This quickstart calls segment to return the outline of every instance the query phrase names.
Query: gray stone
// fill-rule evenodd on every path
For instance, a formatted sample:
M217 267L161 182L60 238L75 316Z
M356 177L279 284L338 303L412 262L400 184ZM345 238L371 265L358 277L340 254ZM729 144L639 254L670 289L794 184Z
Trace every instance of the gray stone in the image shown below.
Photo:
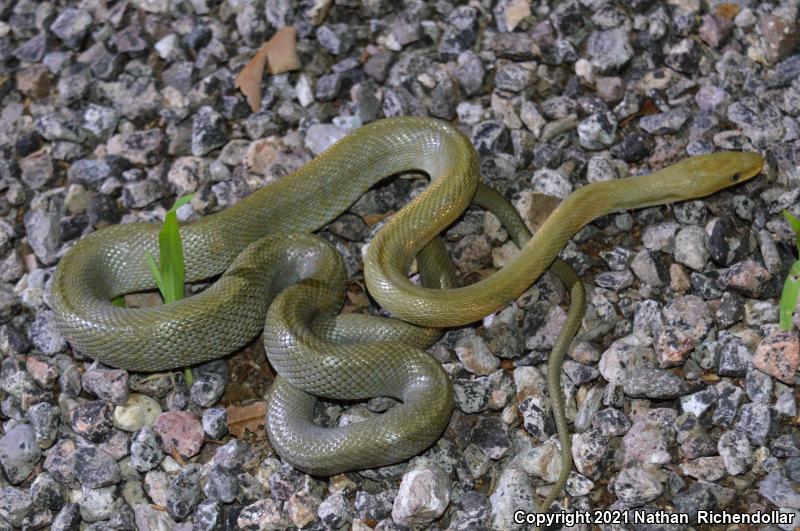
M20 423L11 428L0 440L0 466L9 482L13 484L19 484L27 478L35 467L41 456L41 451L37 443L34 429L31 425Z
M60 11L59 15L51 25L49 29L58 37L62 40L67 47L75 49L79 47L83 39L86 35L93 21L91 14L83 9L67 8Z
M230 137L229 129L226 121L224 117L209 106L203 106L194 115L192 125L191 151L193 156L202 156L227 143Z

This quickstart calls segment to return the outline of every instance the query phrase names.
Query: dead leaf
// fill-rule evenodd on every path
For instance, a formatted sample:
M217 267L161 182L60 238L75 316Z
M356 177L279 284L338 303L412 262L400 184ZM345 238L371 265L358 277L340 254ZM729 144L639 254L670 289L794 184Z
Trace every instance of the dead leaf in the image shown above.
M735 3L722 3L717 5L715 12L718 16L722 17L729 20L733 20L739 12L739 5Z
M261 432L265 429L267 405L265 401L258 401L243 406L235 405L231 405L227 407L227 419L228 431L234 436L238 438L243 438L248 431L252 433L257 433Z
M656 106L650 98L644 100L641 109L636 113L632 115L626 117L619 121L619 128L624 128L633 120L637 118L650 115L657 114L661 112Z
M240 89L245 96L253 112L258 112L261 107L261 84L266 66L272 75L278 74L299 68L300 66L296 51L296 40L297 30L292 26L287 26L278 30L268 41L264 43L256 54L245 66L235 80L235 86Z

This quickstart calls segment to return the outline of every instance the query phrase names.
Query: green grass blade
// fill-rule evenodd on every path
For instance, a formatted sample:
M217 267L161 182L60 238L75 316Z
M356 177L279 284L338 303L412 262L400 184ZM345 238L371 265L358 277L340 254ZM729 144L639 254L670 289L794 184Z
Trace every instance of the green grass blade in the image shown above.
M126 306L124 296L120 296L115 298L111 301L112 305L119 307L124 307Z
M148 266L160 292L164 297L164 288L163 284L160 270L152 254L148 253L146 255L146 259Z
M164 288L163 292L165 303L174 302L183 298L184 290L184 260L178 222L176 213L171 210L166 215L163 227L159 235L161 276Z
M169 212L174 212L182 206L186 204L192 200L194 194L187 194L177 199L171 208Z
M793 264L787 277L784 283L780 303L780 328L785 331L791 330L792 326L792 319L800 291L800 259Z

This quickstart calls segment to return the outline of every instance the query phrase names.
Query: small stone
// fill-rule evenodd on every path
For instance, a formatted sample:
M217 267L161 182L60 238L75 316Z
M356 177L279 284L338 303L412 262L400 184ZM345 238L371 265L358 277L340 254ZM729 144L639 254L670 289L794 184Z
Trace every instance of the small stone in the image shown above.
M223 527L223 518L224 514L221 504L212 500L202 500L195 508L193 516L193 531L220 531Z
M340 529L346 526L351 519L349 504L343 494L338 492L334 492L321 502L318 508L318 515L320 522L328 529Z
M714 14L706 14L701 17L701 25L698 32L701 39L713 48L718 48L724 43L732 33L733 27L732 21L724 17Z
M621 291L629 287L633 284L634 278L630 270L625 270L623 271L617 271L605 272L598 274L595 278L595 282L597 286L617 292Z
M725 105L729 98L728 93L722 88L715 85L702 85L695 95L695 101L701 111L717 112L725 109Z
M623 438L623 463L630 463L638 462L644 464L662 465L670 463L672 459L669 449L674 442L674 432L670 433L673 428L668 431L662 424L657 421L646 418L642 418L635 421L633 425Z
M290 520L299 530L307 527L318 519L317 512L321 502L320 498L308 492L302 491L293 495L288 501L286 505L286 510Z
M693 74L696 70L700 55L700 51L695 41L689 38L685 38L669 49L666 55L665 60L666 65L675 70L688 74Z
M734 264L720 275L718 282L721 287L731 289L748 297L755 298L760 298L769 287L772 276L769 271L757 262L749 258Z
M73 430L78 434L94 442L101 442L112 428L113 424L112 420L113 412L112 406L107 402L100 400L95 401L89 401L78 405L71 410L69 414L69 422Z
M116 404L124 404L128 397L128 372L117 369L91 368L82 375L82 384L83 388L93 394L98 398Z
M616 137L617 127L617 119L611 112L592 114L583 120L578 125L578 136L580 145L587 149L594 150L608 148L614 143Z
M426 463L404 474L392 510L392 517L397 523L408 526L428 524L442 515L450 502L450 481L446 473L439 466L432 463Z
M151 426L156 421L157 417L161 414L162 410L158 402L148 396L136 393L131 393L127 398L123 405L119 405L114 408L113 419L113 425L117 428L129 432L135 432L145 426Z
M130 452L131 458L131 463L136 470L143 473L153 469L160 464L164 457L160 441L154 430L150 426L144 427L137 431L131 440Z
M209 407L216 403L222 395L224 391L228 376L228 366L226 360L215 360L198 366L193 369L193 373L194 381L190 390L191 397L194 402L202 407Z
M30 492L33 502L37 506L43 508L48 508L55 511L59 510L64 504L65 499L62 486L48 473L42 472L36 478L31 485Z
M614 490L618 499L628 507L638 507L661 496L663 492L663 486L656 476L645 469L639 468L626 468L620 472L614 482Z
M50 30L63 41L66 46L73 49L78 48L86 35L93 21L92 16L86 11L82 9L68 8L61 11L59 15L50 26Z
M84 488L93 489L116 484L121 480L120 469L116 462L111 456L94 446L81 446L75 452L75 476Z
M715 386L717 392L718 400L717 405L712 418L712 421L715 425L725 427L731 427L738 412L739 406L743 399L744 395L743 391L738 387L733 385L726 381L722 381Z
M0 439L0 466L9 482L13 484L19 484L28 477L41 457L41 451L36 439L34 429L31 425L20 423L11 428Z
M204 431L209 438L213 440L219 440L223 438L227 432L227 409L220 407L206 409L203 413L202 422Z
M737 430L730 430L722 434L719 439L717 447L719 453L723 460L727 473L733 476L743 474L749 470L753 461L753 455L751 446L746 434Z
M108 520L118 512L123 504L123 498L117 495L117 490L116 486L111 486L97 489L87 489L85 488L81 490L82 496L79 503L81 518L88 523Z
M265 529L286 529L289 525L288 520L282 515L278 504L271 499L265 499L244 507L239 514L237 518L237 524L239 528L245 531L255 531Z
M167 509L170 515L177 520L182 520L191 514L201 498L200 479L202 469L199 465L193 464L188 464L180 469L178 473L171 481L167 491Z
M483 62L477 54L470 49L458 55L457 62L458 64L454 70L453 73L458 81L462 91L468 96L477 96L481 94L483 90L483 84L485 73L485 69Z
M30 407L27 412L28 418L34 430L36 444L43 449L48 448L53 445L57 437L58 428L60 423L60 412L58 408L46 402L41 402Z
M20 160L19 165L21 172L21 179L31 190L38 190L46 187L52 184L55 175L52 158L46 151L38 151Z
M471 48L477 37L478 26L477 11L474 7L468 6L460 6L450 12L447 18L447 26L443 34L439 44L439 55L444 59L454 59L460 54Z
M473 379L458 379L453 382L454 398L459 409L465 413L476 413L485 410L488 406L490 391L489 382L487 377L480 377Z
M166 145L166 137L161 129L154 128L142 131L136 131L129 133L122 133L114 136L109 139L107 146L108 153L112 155L116 155L124 157L135 164L139 164L148 166L158 164L162 159Z
M736 428L741 430L746 434L753 445L759 446L764 445L774 430L775 426L775 420L772 409L768 404L754 403L747 403L742 406L740 416L736 423Z
M639 127L652 135L660 135L677 133L689 118L689 113L684 108L680 107L669 111L642 117L639 121Z
M17 71L15 79L16 83L16 87L19 92L33 99L38 99L46 97L49 93L51 86L51 77L49 71L44 65L34 64Z
M696 341L679 328L675 327L665 327L659 335L656 342L655 348L659 361L659 366L662 368L676 367L682 365L686 358L696 345Z
M618 69L630 61L633 56L633 49L630 43L630 38L627 30L622 27L601 31L595 31L590 34L587 43L587 51L591 58L592 63L602 72L610 72Z
M675 237L675 249L674 254L676 262L683 264L697 271L702 271L709 258L710 254L706 246L707 236L705 232L701 227L694 225L690 225L680 230Z
M472 443L476 446L489 458L495 460L499 460L509 452L512 444L506 426L498 419L494 417L482 417L471 430L470 434Z
M773 15L767 15L760 20L759 27L761 32L764 49L766 55L769 60L775 63L782 60L791 53L800 38L800 34L797 30L795 25L788 23L783 19Z
M202 156L207 154L217 148L226 144L230 138L228 126L224 117L209 106L203 106L194 115L192 125L191 151L194 156Z
M316 35L317 40L321 46L334 55L340 55L345 53L354 45L354 36L350 27L346 24L341 23L339 24L323 24L317 28Z
M679 377L668 371L643 366L628 369L623 386L626 394L633 397L643 397L655 399L671 399L680 396L685 390L685 382Z
M319 155L336 142L346 136L350 132L346 129L332 124L313 124L307 131L305 139L305 146L315 155Z
M63 351L66 347L66 341L59 331L55 321L55 316L53 312L49 310L39 310L36 315L28 330L28 334L34 346L43 354L51 356ZM48 376L40 375L45 378L49 378Z
M40 210L30 210L24 213L24 222L28 241L36 256L44 265L53 265L58 259L58 253L62 240L62 232L61 217L57 213L53 213ZM56 334L60 335L56 329L51 329L53 337L57 337Z
M621 78L615 76L611 77L601 76L595 82L596 91L599 97L608 103L615 103L621 100L625 92L625 86Z
M371 56L364 65L364 73L379 83L383 83L388 76L389 70L394 60L394 55L391 51L381 50Z
M162 510L158 510L149 504L141 503L136 503L133 507L135 525L137 529L158 530L170 530L175 529L175 523L169 515Z
M501 474L494 491L490 497L491 511L491 526L495 529L517 529L513 515L517 510L528 511L535 506L534 495L530 479L523 471L507 465Z
M531 15L531 4L526 0L502 0L494 7L493 11L498 30L502 32L512 32L519 24L523 20Z
M461 362L467 370L473 374L486 376L494 372L500 366L500 360L494 356L482 338L476 335L469 335L461 338L455 345L455 352Z
M654 287L661 287L665 285L669 282L669 271L664 260L660 254L654 251L642 250L634 258L631 263L631 269L636 276L647 285Z
M169 454L174 449L181 455L185 457L192 457L199 452L203 444L203 430L202 425L198 419L190 413L185 411L168 411L159 415L153 427L155 432L161 438L164 451Z
M759 494L768 500L777 507L786 507L794 509L800 509L800 493L797 492L795 485L784 477L780 471L771 471L763 480L759 482Z
M26 492L16 488L8 486L0 489L0 516L9 524L18 528L22 528L23 521L33 512L34 508L31 496Z
M498 67L494 79L496 88L513 92L521 92L527 88L533 81L533 73L528 69L517 63L511 62L507 62Z
M720 334L717 342L718 358L718 374L722 376L743 377L753 366L752 357L749 350L739 337L726 333Z
M753 358L753 364L757 369L790 385L794 383L800 355L800 341L795 333L778 331L772 333L760 343Z

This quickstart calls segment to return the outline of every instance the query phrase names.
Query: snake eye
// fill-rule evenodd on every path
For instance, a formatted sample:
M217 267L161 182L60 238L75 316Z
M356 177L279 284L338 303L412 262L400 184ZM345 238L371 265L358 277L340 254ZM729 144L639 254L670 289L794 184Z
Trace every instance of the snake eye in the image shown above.
M736 173L731 177L731 181L734 182L734 183L739 181L741 177L741 175L740 173Z

